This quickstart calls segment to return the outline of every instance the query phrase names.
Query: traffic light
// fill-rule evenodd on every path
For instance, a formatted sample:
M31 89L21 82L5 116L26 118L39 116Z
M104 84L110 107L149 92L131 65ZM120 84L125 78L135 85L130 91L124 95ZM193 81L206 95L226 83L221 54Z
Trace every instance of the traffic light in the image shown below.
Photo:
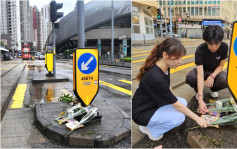
M157 18L160 19L161 19L161 9L159 9L161 8L157 9Z
M57 19L62 17L63 16L63 12L57 12L57 10L62 8L63 4L64 3L56 3L56 1L51 1L50 4L50 20L53 22L55 22Z

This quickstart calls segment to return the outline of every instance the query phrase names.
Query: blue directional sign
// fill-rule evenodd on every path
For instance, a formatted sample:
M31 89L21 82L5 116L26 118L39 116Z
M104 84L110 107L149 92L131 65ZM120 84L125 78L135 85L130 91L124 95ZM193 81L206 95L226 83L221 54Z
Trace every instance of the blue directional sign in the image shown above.
M235 55L237 56L237 38L236 36L234 43L234 45L233 46Z
M95 56L90 53L85 53L81 55L78 60L78 67L81 72L85 74L90 74L96 69L97 65L97 61L95 57Z

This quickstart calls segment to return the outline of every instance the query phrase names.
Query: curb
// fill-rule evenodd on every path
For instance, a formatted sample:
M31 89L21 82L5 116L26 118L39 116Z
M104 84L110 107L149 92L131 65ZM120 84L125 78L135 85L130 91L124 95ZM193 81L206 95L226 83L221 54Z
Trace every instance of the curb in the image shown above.
M120 75L131 76L131 74L127 74L116 72L105 70L101 70L100 68L99 72L106 73L110 73Z
M32 81L32 83L44 83L48 82L46 83L55 82L69 82L69 78L56 78L50 79L52 78L48 79L39 79L33 78Z
M40 132L49 139L52 140L59 142L65 145L71 146L84 147L96 147L94 148L103 147L109 147L116 144L129 137L130 137L131 133L130 126L130 120L125 118L123 118L122 126L114 128L112 131L108 132L103 132L99 134L93 134L89 135L84 132L85 133L81 132L84 130L76 130L67 136L66 134L69 132L67 129L63 129L56 126L56 125L52 126L53 125L44 118L43 112L41 107L42 103L36 104L34 108L35 115L36 125ZM58 103L54 102L56 103L43 103L44 104L61 104L63 103ZM119 113L121 112L116 109Z

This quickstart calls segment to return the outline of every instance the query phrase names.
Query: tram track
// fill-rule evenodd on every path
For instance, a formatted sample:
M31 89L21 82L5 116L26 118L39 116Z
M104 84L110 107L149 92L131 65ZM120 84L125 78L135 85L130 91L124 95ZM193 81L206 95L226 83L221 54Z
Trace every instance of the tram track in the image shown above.
M25 64L21 72L20 73L19 77L18 77L16 82L15 82L13 87L10 93L7 97L5 101L2 105L1 110L1 122L5 114L10 102L11 102L12 96L13 96L17 86L23 73L25 69L27 64ZM22 60L21 63L18 64L2 75L1 76L1 80L2 78L2 77L9 73L12 70L24 62Z
M22 61L9 70L2 74L1 73L1 78L11 71L22 63L23 63L23 59Z

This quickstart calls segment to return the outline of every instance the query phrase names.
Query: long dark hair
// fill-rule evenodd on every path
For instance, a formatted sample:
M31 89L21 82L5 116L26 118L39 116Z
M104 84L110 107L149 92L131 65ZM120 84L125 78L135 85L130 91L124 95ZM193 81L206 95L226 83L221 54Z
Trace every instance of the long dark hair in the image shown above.
M169 57L174 56L178 58L184 56L186 54L186 50L185 48L180 41L174 38L167 38L159 44L154 47L151 52L151 53L147 58L145 62L140 69L138 74L136 78L139 82L143 78L146 72L159 60L163 57L163 52L166 52Z

